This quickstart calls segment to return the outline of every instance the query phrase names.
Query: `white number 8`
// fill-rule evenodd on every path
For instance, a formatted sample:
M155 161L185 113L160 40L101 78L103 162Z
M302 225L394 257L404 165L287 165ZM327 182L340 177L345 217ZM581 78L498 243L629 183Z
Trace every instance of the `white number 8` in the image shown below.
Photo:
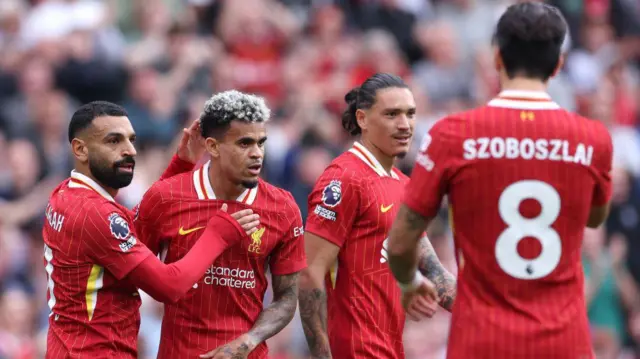
M542 278L550 274L559 265L562 249L560 236L551 226L559 216L561 200L557 191L550 185L544 182L533 180L523 180L509 185L502 193L499 199L499 214L508 227L498 237L495 248L495 255L499 266L508 274L516 278L529 280ZM533 259L526 259L519 255L517 248L519 242L526 237L533 237L540 241L542 249L538 257ZM522 201L529 198L537 200L542 208L540 214L534 218L525 218L520 214L519 207Z

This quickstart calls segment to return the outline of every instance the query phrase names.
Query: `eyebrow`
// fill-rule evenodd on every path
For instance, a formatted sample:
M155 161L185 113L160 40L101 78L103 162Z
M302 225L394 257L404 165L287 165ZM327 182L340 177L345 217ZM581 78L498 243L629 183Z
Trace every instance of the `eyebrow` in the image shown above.
M102 138L105 139L112 137L128 137L123 134L124 133L116 132L109 132ZM135 137L137 136L135 135L137 134L133 133L129 135L128 138Z
M246 141L255 142L263 142L267 140L267 136L262 137L256 140L252 137L246 136L247 137L242 137L237 140L237 142L248 142Z
M396 111L405 112L416 111L416 107L403 108L397 107L390 107L392 108L387 108L383 111L389 112Z

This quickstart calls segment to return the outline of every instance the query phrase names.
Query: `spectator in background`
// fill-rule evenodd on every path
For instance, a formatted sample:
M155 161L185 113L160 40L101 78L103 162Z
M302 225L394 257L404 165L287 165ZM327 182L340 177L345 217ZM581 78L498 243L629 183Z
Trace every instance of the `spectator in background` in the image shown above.
M417 63L414 67L416 82L428 95L431 101L430 105L435 109L447 112L461 110L463 106L472 104L470 81L473 77L473 68L467 59L461 56L456 45L458 39L453 27L443 22L437 22L428 25L424 25L415 30L418 41L427 59Z
M17 283L7 285L0 296L0 358L15 359L30 359L36 357L36 344L34 338L34 315L32 294L24 287Z
M142 147L150 145L168 145L176 134L177 126L176 98L172 96L174 93L161 86L160 77L159 73L153 67L141 67L133 70L130 80L128 89L128 96L123 104L129 114L132 124L136 131L138 141Z
M620 266L624 264L624 253L622 253L624 242L616 241L612 251L606 251L604 229L585 229L583 253L583 264L585 275L585 295L588 311L588 317L592 327L592 341L598 358L609 359L616 359L621 347L625 330L623 309L620 294L621 284L616 279L615 272L621 271Z

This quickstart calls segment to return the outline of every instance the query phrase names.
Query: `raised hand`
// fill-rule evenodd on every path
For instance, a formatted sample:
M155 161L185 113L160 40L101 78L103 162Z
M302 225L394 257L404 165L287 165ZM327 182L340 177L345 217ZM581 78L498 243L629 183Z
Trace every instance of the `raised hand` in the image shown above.
M180 159L196 164L201 159L205 152L204 138L202 137L199 120L195 120L189 128L183 128L183 134L178 147L177 154Z

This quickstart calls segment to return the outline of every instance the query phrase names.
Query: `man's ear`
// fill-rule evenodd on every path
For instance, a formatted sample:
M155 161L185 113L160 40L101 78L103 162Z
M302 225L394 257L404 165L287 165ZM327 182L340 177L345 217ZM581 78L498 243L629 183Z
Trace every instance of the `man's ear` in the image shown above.
M78 161L82 163L86 163L88 160L88 148L86 142L83 140L78 138L74 138L71 142L71 146L72 152L74 156Z
M357 109L355 114L356 116L357 123L361 130L363 130L367 129L368 126L367 121L365 110L359 109Z
M220 152L219 148L220 144L217 139L216 139L212 137L207 137L205 140L205 148L208 153L214 158L219 158L220 156Z

